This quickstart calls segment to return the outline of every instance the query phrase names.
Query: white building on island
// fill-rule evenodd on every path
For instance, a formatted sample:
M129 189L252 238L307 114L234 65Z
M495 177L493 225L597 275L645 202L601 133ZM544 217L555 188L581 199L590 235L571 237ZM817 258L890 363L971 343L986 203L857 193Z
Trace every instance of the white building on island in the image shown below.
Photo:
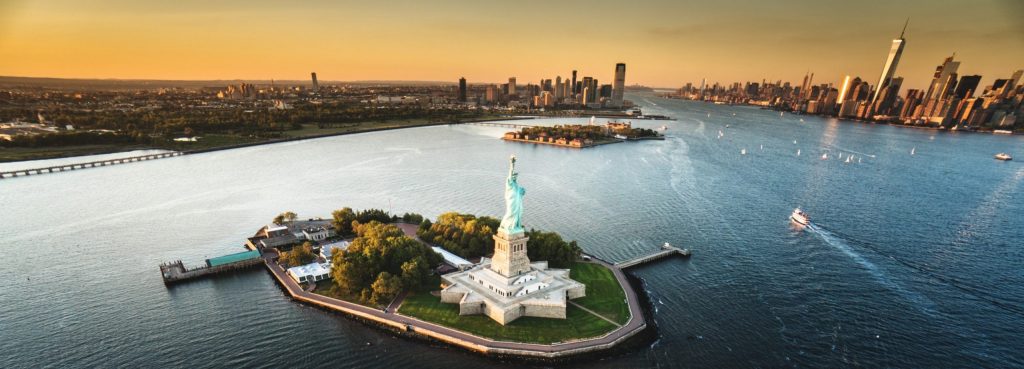
M309 264L293 267L287 269L287 274L298 283L315 282L325 280L330 278L330 265L326 263L319 263L315 262Z
M525 316L565 319L568 300L585 296L585 285L569 278L569 269L549 269L546 261L530 262L527 254L527 237L521 223L522 199L526 190L519 186L514 168L515 160L513 156L506 186L506 213L495 236L495 251L492 259L485 258L477 265L467 270L442 276L441 300L445 303L459 304L460 315L484 314L503 325Z

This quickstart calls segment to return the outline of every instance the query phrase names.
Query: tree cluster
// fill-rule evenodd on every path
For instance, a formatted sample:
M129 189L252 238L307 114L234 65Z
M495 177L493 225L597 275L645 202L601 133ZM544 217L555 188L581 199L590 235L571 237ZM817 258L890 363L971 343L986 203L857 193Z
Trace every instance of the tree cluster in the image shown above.
M287 211L278 215L274 218L272 222L278 225L282 225L288 222L294 222L297 218L297 214L291 211Z
M569 268L574 262L580 258L582 251L575 240L570 242L564 241L560 235L554 232L545 232L532 229L526 233L529 238L527 249L527 256L532 260L547 261L549 266L556 268Z
M355 229L358 224L366 224L374 221L382 223L391 223L397 220L398 218L381 209L369 209L358 211L358 212L349 207L346 207L332 212L333 224L337 233L342 236L350 236L355 233Z
M395 297L403 289L420 291L428 289L432 268L442 262L442 258L426 245L405 235L398 227L372 220L364 224L357 224L353 230L357 236L343 253L337 253L332 256L332 275L337 288L364 301L378 305L385 304Z
M313 244L307 241L300 246L293 247L290 251L282 252L278 260L279 263L286 268L308 264L312 262L316 259L316 255L312 251Z
M493 253L494 245L493 237L500 223L498 219L484 216L479 218L471 214L462 214L455 212L447 212L439 216L436 222L432 223L427 220L423 222L417 232L421 240L438 245L464 258L475 258Z

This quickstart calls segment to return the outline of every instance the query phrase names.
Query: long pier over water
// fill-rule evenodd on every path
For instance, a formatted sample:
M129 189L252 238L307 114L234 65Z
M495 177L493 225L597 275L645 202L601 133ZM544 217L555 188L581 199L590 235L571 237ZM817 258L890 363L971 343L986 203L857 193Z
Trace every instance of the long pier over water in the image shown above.
M167 152L163 153L135 156L130 157L109 159L80 163L76 163L52 166L48 167L36 168L0 172L0 179L22 176L36 175L68 171L106 166L159 159L184 155L187 153L181 152Z
M667 243L661 246L662 250L657 252L614 264L615 267L624 270L636 266L662 259L667 257L674 256L689 257L691 254L689 249L681 249L670 245Z

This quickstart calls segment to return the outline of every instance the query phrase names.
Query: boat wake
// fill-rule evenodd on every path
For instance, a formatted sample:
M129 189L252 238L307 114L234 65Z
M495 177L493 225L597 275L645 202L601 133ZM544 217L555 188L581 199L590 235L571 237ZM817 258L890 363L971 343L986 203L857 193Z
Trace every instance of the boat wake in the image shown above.
M844 253L864 268L881 284L899 294L919 308L924 313L934 317L938 315L937 307L935 303L926 297L916 292L906 289L890 279L879 267L854 250L845 240L813 223L810 223L807 228L827 243Z
M847 242L853 243L885 258L918 272L922 275L942 283L978 300L985 302L1001 310L1024 317L1024 309L1016 304L1004 301L999 297L986 292L990 287L977 286L954 278L944 276L930 269L888 254L871 243L858 240L854 237L838 232L832 232L812 223L808 228L818 235L829 244L838 248L849 255L868 269L887 286L895 289L906 297L919 296L931 307L930 311L934 312L935 303L915 292L904 289L890 280L872 263L854 251Z

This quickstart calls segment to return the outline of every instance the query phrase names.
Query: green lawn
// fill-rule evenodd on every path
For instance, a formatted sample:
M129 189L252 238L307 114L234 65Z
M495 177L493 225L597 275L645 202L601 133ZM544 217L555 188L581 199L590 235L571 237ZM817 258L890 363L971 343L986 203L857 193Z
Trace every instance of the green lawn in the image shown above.
M571 266L570 277L586 285L586 296L572 301L614 321L620 324L626 324L630 317L629 308L625 301L625 294L615 277L612 271L599 264L578 262Z
M445 304L440 302L440 298L426 293L418 293L407 296L399 310L402 314L467 332L476 335L497 340L546 344L599 336L614 330L616 326L574 306L570 305L567 310L567 319L554 319L530 317L520 318L503 327L485 315L459 316L457 304Z
M33 148L25 147L0 148L0 162L47 159L54 158L112 153L140 149L145 149L150 147L139 145L126 145L103 144L99 145L86 145L55 147L37 147Z
M520 318L505 326L501 326L488 317L481 315L459 316L457 304L445 304L440 302L440 298L426 293L418 293L407 296L400 308L400 313L491 339L544 344L600 336L618 328L609 322L570 304L567 309L567 319L555 319L528 317ZM587 296L573 301L606 317L621 324L625 324L629 318L629 312L624 293L611 271L598 264L584 263L577 263L572 266L571 277L585 284Z

